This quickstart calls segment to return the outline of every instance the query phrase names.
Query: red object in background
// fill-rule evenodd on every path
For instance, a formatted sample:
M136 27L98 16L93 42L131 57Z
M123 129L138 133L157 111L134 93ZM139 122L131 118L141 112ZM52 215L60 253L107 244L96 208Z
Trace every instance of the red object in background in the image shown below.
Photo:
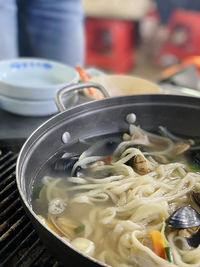
M115 19L91 18L87 18L85 26L86 30L86 65L95 66L108 69L114 72L119 73L127 73L135 63L135 51L134 47L135 41L133 37L134 35L135 26L134 22L125 20Z
M160 16L158 11L156 7L152 7L147 13L145 17L151 18L155 18L154 19L159 21L160 20Z
M172 15L167 26L169 30L169 36L167 40L163 45L161 49L160 53L158 57L158 62L161 62L163 57L166 55L174 55L177 59L181 60L189 56L196 55L200 55L200 12L196 12L183 10L175 10Z

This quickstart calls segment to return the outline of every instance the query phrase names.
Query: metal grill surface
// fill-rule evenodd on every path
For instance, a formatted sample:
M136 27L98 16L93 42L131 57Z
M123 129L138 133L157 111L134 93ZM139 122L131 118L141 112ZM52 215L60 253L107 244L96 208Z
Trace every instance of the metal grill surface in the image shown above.
M43 245L25 213L20 201L15 179L15 171L16 165L17 153L11 151L7 149L2 149L0 152L0 267L18 267L16 266L25 267L34 267L38 266L43 267L43 266L56 267L60 266L57 261L51 256Z

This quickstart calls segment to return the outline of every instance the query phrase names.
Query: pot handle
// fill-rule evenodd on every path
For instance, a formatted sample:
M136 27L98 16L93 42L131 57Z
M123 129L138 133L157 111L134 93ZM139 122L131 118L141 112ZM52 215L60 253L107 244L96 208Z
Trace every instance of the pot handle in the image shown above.
M94 88L98 89L103 94L104 98L110 97L109 93L108 92L102 85L98 83L89 82L85 82L83 83L79 83L67 86L61 89L56 93L55 100L57 107L59 110L61 112L66 110L66 108L62 100L63 95L74 91L82 89L91 87Z

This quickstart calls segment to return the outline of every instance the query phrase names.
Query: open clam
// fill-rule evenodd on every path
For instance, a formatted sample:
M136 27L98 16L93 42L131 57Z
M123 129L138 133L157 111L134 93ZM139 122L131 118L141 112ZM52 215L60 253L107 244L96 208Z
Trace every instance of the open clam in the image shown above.
M183 206L175 211L166 221L166 225L170 227L175 228L179 230L179 235L185 237L189 245L196 248L200 243L200 214L194 209L190 206Z
M54 164L52 167L54 171L59 172L71 172L72 169L74 165L78 160L79 156L78 155L74 155L71 157L58 159Z
M176 210L166 221L166 225L179 229L185 229L189 228L196 227L200 226L200 215L195 209L190 206L183 206Z

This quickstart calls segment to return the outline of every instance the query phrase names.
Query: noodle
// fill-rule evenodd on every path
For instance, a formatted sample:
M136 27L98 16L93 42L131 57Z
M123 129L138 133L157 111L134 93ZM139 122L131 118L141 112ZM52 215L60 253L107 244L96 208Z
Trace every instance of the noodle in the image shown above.
M48 202L61 190L67 201L67 210L60 216L50 216L51 220L58 229L71 241L75 235L73 231L74 221L76 221L75 225L84 224L85 228L84 232L78 235L93 241L95 245L95 258L112 266L120 267L139 266L145 266L152 267L156 266L167 267L200 267L200 246L193 248L188 245L185 238L178 236L177 230L166 232L166 238L172 253L174 262L170 262L160 257L153 251L151 238L149 234L150 229L161 231L163 220L165 220L179 207L190 204L188 197L192 189L197 188L199 191L200 173L189 172L185 162L170 162L162 164L153 157L158 154L158 159L163 160L164 155L171 155L174 144L170 139L152 134L150 134L138 127L132 125L130 128L130 134L138 132L148 137L145 138L139 137L135 140L121 142L118 146L113 154L113 159L110 163L99 166L90 167L91 163L103 159L103 156L94 156L83 153L73 167L72 176L79 165L90 172L78 177L69 177L65 183L66 187L58 185L62 182L62 178L44 178L43 183L46 189L46 198ZM133 167L125 165L137 155L142 155L144 161L148 167L148 173L140 175ZM83 205L87 206L82 217L77 214L69 217L73 210L73 205L80 206L80 210L84 210ZM98 179L91 175L102 172L110 174ZM136 145L141 145L148 149L143 152L139 148L133 147ZM162 142L161 149L152 151L157 145ZM64 218L69 218L67 222L68 227L64 226ZM59 219L63 225L58 225Z

